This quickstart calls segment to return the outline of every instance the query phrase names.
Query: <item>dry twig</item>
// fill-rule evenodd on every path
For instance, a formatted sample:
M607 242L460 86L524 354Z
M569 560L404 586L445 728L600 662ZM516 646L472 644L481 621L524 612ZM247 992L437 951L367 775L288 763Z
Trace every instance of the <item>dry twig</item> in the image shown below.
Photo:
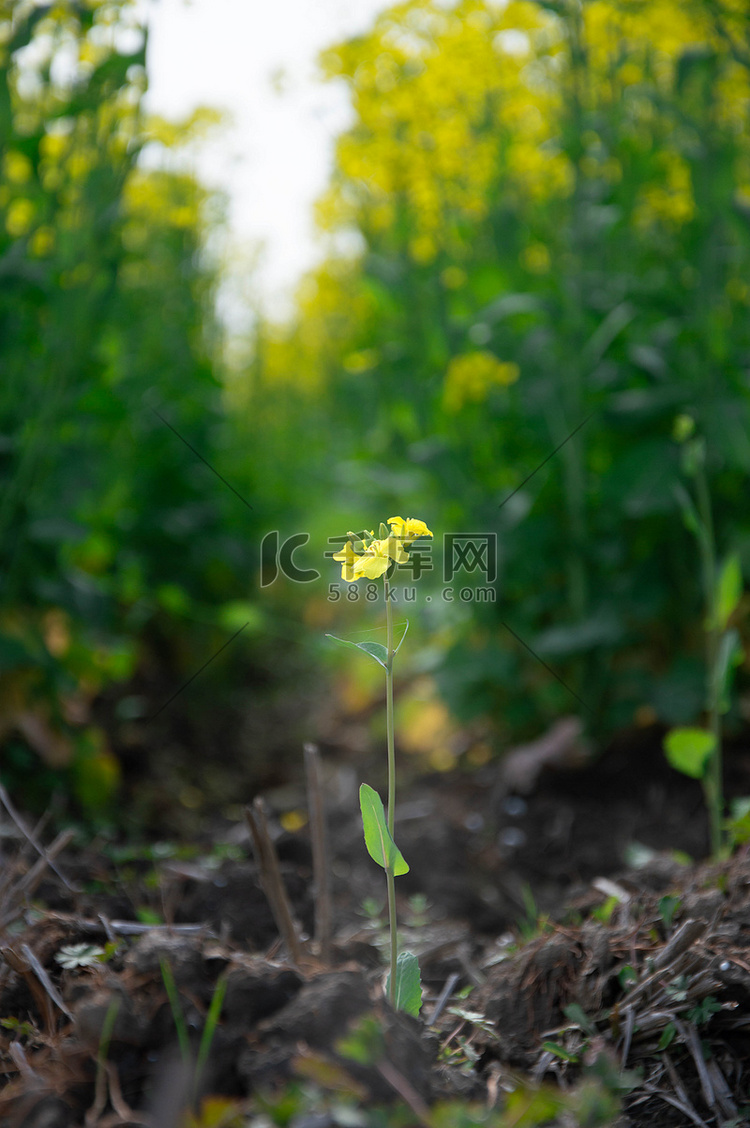
M269 834L262 800L258 798L254 802L252 807L245 807L245 815L252 835L260 876L260 880L270 906L276 925L293 961L298 964L302 959L304 954L297 926L295 922L287 892L281 875L277 852Z
M332 929L332 908L326 835L326 825L320 774L319 749L313 743L305 743L304 748L304 757L306 773L312 845L315 904L315 936L318 946L318 954L325 963L329 961Z

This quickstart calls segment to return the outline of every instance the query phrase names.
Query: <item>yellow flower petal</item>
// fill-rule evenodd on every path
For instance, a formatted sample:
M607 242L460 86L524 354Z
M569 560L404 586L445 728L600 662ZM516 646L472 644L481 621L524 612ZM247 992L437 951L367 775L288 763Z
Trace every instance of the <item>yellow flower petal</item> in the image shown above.
M351 541L348 540L340 552L333 554L333 559L342 564L341 578L350 583L354 581L356 577L353 570L355 562L359 558L355 552Z
M422 520L410 517L405 520L398 515L388 519L388 523L391 527L393 534L403 540L407 546L415 539L421 536L433 536L433 534Z
M355 579L365 577L371 579L375 579L383 575L388 569L391 563L390 558L382 556L377 556L369 554L359 557L355 566L354 571Z

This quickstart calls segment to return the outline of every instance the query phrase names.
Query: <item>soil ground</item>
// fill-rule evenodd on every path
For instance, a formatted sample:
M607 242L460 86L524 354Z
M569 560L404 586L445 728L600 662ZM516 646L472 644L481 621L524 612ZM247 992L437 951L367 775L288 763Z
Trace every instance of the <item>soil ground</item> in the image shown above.
M700 786L670 770L661 751L661 733L651 730L623 734L593 763L521 753L512 764L416 779L398 802L396 839L411 868L397 883L402 944L419 956L424 998L419 1019L393 1012L383 998L386 936L383 876L365 852L358 812L358 774L333 758L322 763L333 912L331 943L323 952L303 787L294 783L265 795L268 826L298 930L282 940L244 816L213 820L190 845L119 846L101 839L79 849L46 839L47 857L6 817L0 984L0 1123L26 1128L123 1128L133 1125L215 1128L432 1126L513 1125L724 1126L750 1124L750 857L744 845L722 865L699 864L708 837ZM727 754L729 795L750 795L750 750L741 742Z

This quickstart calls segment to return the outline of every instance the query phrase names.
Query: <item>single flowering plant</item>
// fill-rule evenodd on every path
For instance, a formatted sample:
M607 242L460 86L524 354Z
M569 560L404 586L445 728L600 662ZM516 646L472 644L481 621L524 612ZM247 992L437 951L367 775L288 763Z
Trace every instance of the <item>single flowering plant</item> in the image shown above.
M377 539L373 531L360 533L349 532L342 550L334 554L333 559L340 563L342 579L351 583L363 578L373 580L383 577L386 612L386 645L374 642L356 643L329 635L334 640L348 647L356 648L374 658L386 671L386 715L388 770L388 799L386 809L376 790L363 783L360 789L360 803L366 847L370 856L386 871L391 953L387 992L393 1006L418 1016L421 1003L421 989L417 957L407 952L398 953L395 894L395 877L407 873L409 868L394 840L395 782L395 757L393 691L393 661L406 635L407 620L398 645L394 645L394 626L389 577L394 566L408 562L408 550L416 538L433 535L425 523L418 518L394 516L388 519L388 527L381 522Z

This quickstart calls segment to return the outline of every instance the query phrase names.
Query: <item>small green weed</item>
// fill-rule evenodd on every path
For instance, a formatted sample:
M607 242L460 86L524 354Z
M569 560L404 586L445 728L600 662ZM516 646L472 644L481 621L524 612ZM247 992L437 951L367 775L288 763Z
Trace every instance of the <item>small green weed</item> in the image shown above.
M682 903L681 898L670 895L665 895L658 901L658 909L666 930L671 928L675 915L681 907Z
M38 1032L32 1023L25 1021L13 1016L0 1019L0 1027L9 1031L15 1034L17 1039L26 1038L31 1039L37 1037Z
M84 943L63 946L55 955L55 959L65 970L95 966L100 963L106 961L107 955L105 949L95 945Z
M186 1070L192 1073L191 1099L190 1104L195 1107L203 1074L209 1057L219 1020L227 987L226 979L221 977L217 980L206 1017L193 1069L193 1051L178 990L170 964L163 956L160 961L163 981L171 1009L181 1056Z

